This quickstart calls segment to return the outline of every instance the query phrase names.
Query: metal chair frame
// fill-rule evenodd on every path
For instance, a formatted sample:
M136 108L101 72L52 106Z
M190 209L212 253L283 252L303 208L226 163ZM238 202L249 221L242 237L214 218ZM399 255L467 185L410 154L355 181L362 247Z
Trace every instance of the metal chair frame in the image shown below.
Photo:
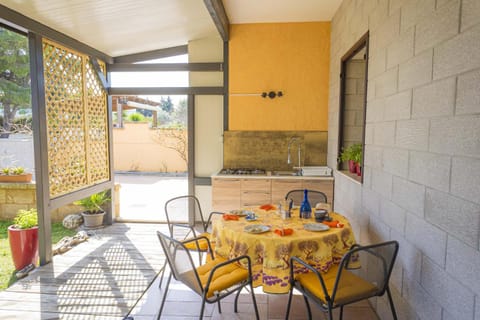
M339 320L343 319L343 306L376 296L383 296L386 292L388 297L393 319L397 320L397 316L389 286L389 281L396 257L398 253L399 245L397 241L388 241L381 243L366 246L354 245L342 258L336 276L334 287L330 296L321 273L304 261L297 257L292 257L290 265L290 275L291 287L287 307L286 320L288 320L293 292L294 288L302 293L306 304L308 315L308 319L312 319L312 315L310 306L309 299L316 303L324 312L328 312L330 320L333 320L332 310L336 308L340 308ZM341 304L336 304L335 297L341 280L343 269L348 270L351 257L361 251L364 251L375 256L380 261L383 272L384 282L383 287L370 296L353 299ZM299 264L315 274L322 288L326 304L314 294L303 288L303 286L295 280L294 273L294 264ZM394 246L394 251L390 261L386 261L373 250L382 246Z
M312 207L314 207L316 203L327 203L327 198L326 194L320 191L309 189L307 189L309 197L309 202L311 203ZM304 196L304 190L306 189L293 189L295 190L291 190L286 194L285 199L286 200L292 199L295 204L299 206Z
M259 319L259 314L253 287L253 283L251 267L251 259L247 255L243 255L218 264L212 268L207 280L205 286L202 285L189 250L185 247L185 243L196 241L201 239L207 242L210 249L208 253L210 254L212 259L214 259L211 249L211 245L207 237L202 237L194 238L184 241L179 241L162 233L157 230L157 234L166 257L166 259L171 271L168 278L157 319L160 319L168 292L168 288L172 277L188 286L196 293L202 297L202 306L200 311L199 320L203 319L203 315L205 310L205 303L217 303L221 314L221 310L220 301L224 298L236 292L234 303L234 312L238 313L238 299L243 288L249 287L254 307L257 320ZM221 268L231 264L237 264L242 260L247 260L248 278L220 292L216 292L211 298L207 297L207 295L214 273ZM195 284L202 289L201 292L197 292L193 286L183 282L180 278L180 274L177 270L174 263L175 257L171 255L167 241L169 241L170 245L174 245L174 251L176 254L178 248L185 251L188 256L189 263L194 273Z

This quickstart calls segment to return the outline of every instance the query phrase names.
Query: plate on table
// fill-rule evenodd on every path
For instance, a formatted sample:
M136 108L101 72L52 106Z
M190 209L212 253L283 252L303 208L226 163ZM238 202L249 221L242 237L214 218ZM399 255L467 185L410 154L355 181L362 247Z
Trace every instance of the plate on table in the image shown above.
M330 229L330 227L324 224L320 223L309 223L304 225L304 229L310 231L318 232L322 231L326 231Z
M236 215L240 217L248 216L247 215L247 211L243 210L231 210L228 212L232 215Z
M246 221L251 222L256 221L259 219L255 217L251 217L247 215L245 218Z
M270 226L257 224L253 224L255 225L249 225L244 228L244 230L245 232L257 234L266 232L270 230Z

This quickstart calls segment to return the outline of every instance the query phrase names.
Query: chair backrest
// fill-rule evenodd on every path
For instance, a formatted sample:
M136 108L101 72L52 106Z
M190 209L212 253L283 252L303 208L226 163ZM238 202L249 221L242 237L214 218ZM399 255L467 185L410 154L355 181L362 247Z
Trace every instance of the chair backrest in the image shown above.
M184 195L169 199L165 204L165 211L167 222L169 226L170 234L173 238L173 223L180 223L188 225L192 227L195 225L190 218L190 216L193 216L195 221L200 221L203 227L201 228L205 228L205 223L199 200L198 198L192 195Z
M181 242L157 230L157 234L171 271L175 279L182 282L200 295L203 289L202 285L189 251Z
M386 242L364 246L354 245L351 250L344 255L339 265L335 285L332 292L332 301L338 302L337 295L342 297L341 304L352 302L370 297L383 295L388 285L390 277L398 251L399 245L397 241ZM356 290L352 288L358 288L363 285L369 287L369 290ZM356 277L353 281L352 274ZM347 291L347 297L344 295Z
M310 204L314 209L316 205L318 203L326 203L327 201L327 196L323 192L315 190L307 189L308 191L308 197ZM301 203L304 197L304 190L306 189L297 189L295 190L291 190L286 194L285 198L286 200L291 199L293 200L294 205L300 206Z

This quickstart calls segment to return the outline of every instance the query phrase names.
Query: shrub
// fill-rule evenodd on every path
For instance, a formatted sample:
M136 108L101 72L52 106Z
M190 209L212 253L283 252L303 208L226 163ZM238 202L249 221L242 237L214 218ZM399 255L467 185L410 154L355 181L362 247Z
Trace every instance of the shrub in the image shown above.
M145 118L142 114L138 113L133 113L129 115L128 118L129 121L137 122L144 121L145 119Z
M38 216L36 208L32 208L28 210L19 210L15 218L14 219L14 225L19 229L26 229L34 227L38 225Z

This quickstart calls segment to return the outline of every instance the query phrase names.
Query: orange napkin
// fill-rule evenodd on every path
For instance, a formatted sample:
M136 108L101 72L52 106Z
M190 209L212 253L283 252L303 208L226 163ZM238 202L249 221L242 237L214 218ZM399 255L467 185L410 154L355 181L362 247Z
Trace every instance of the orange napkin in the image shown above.
M239 216L237 215L233 215L224 213L223 215L223 219L226 220L239 220Z
M293 229L289 228L286 228L282 229L275 229L274 232L275 233L279 235L280 236L287 236L293 234Z
M332 228L343 228L344 226L344 224L339 222L338 220L333 220L331 221L323 221L322 223Z
M260 209L267 211L271 210L275 210L277 208L273 205L269 204L265 204L261 206L260 205Z

